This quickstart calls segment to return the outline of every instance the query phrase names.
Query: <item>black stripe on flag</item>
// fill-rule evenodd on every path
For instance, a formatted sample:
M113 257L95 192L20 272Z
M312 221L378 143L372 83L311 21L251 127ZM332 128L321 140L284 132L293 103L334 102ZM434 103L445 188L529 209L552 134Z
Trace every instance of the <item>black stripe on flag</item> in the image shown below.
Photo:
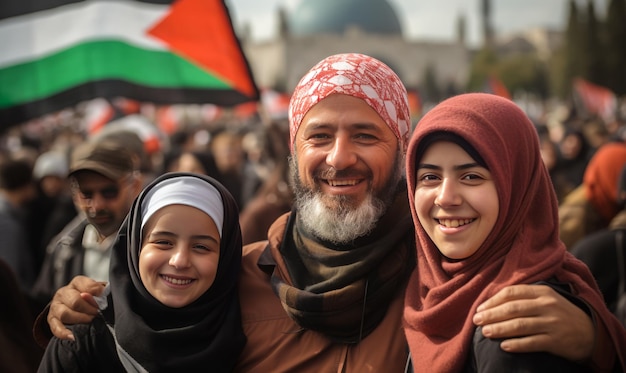
M20 16L41 11L52 9L60 6L84 2L84 0L0 0L0 20L12 17ZM133 0L138 2L163 5L172 3L172 0Z
M139 85L119 80L104 80L96 82L89 82L49 97L9 108L0 109L0 134L10 127L41 116L59 111L78 104L77 97L89 98L94 97L112 98L119 97L119 92L126 92L126 97L139 101L145 101L163 105L176 104L204 104L209 103L226 107L250 101L249 97L231 89L210 89L204 88L200 89L186 88L154 88L143 85Z

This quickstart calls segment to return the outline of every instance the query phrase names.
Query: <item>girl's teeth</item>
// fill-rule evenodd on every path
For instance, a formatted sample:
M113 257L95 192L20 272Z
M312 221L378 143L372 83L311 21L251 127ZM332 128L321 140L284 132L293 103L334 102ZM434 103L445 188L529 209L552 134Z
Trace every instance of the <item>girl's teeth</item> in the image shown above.
M192 282L192 280L185 280L175 279L167 276L163 276L165 280L172 283L176 285L184 285L188 284Z
M352 186L357 184L357 180L339 180L341 181L335 180L328 180L328 183L332 186Z
M439 220L441 225L443 225L447 227L454 228L464 225L468 224L473 220L471 219L446 219L442 220Z

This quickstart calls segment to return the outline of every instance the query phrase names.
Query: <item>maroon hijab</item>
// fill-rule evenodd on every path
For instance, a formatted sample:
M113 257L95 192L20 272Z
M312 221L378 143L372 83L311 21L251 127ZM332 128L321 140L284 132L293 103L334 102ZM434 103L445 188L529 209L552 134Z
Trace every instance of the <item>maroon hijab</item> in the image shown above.
M460 371L466 363L475 327L472 322L477 306L506 286L516 284L528 284L552 278L571 284L574 293L587 301L607 327L615 346L624 346L626 337L619 323L606 308L592 276L586 266L568 253L559 238L557 200L547 171L541 159L537 132L527 116L512 101L493 95L477 93L456 96L441 103L424 116L417 126L410 141L407 156L407 178L410 204L416 230L418 266L411 276L405 299L405 330L415 369L442 372ZM420 147L427 136L439 132L448 132L461 136L475 149L485 162L493 177L499 197L499 216L493 229L477 252L467 259L456 261L448 260L442 255L419 223L415 209L414 197L417 157L425 151Z

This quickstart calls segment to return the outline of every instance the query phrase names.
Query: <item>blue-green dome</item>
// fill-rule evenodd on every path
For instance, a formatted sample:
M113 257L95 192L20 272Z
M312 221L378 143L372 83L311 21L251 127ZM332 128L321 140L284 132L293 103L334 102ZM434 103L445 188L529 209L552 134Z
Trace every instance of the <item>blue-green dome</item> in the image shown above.
M302 0L289 17L289 28L293 36L306 36L324 33L337 34L343 34L345 30L355 26L368 33L390 35L402 35L402 28L396 13L390 4L385 0Z

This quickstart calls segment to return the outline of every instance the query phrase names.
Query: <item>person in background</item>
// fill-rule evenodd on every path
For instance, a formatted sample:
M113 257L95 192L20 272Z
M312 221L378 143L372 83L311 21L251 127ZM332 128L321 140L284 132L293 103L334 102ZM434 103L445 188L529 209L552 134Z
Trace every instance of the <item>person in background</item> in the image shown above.
M600 371L623 371L626 367L626 332L606 307L591 273L585 265L568 253L558 236L558 205L549 175L541 157L538 136L531 121L515 103L495 95L474 93L455 96L440 103L423 117L417 125L410 142L407 154L407 177L410 203L416 230L417 248L417 266L410 279L406 294L404 316L413 366L416 371L457 372L559 371L576 372L589 371L586 365L552 354L553 348L546 352L510 354L506 342L485 337L482 329L473 324L473 317L481 303L507 286L519 284L543 284L551 287L592 316L596 323L596 346Z
M62 152L55 150L41 153L36 160L33 170L33 177L36 183L38 193L36 198L29 204L29 216L28 220L30 245L34 254L36 269L35 273L39 273L44 260L47 246L50 242L78 213L72 198L67 176L69 168L67 156Z
M584 120L581 127L584 137L588 143L592 153L605 144L611 141L614 135L615 134L610 131L615 129L610 128L612 125L601 118L596 116L593 116Z
M567 195L559 208L559 223L560 237L569 250L581 239L594 232L607 227L610 222L620 210L617 200L617 192L616 187L621 169L626 163L626 143L620 141L607 143L599 148L590 161L585 171L583 182L580 186Z
M548 171L557 196L558 203L561 203L566 194L570 192L570 187L565 179L564 175L558 173L558 167L561 162L561 156L558 143L555 142L551 139L548 128L545 124L536 126L540 144L541 157Z
M280 217L269 229L267 239L244 247L239 290L243 330L248 340L235 368L235 372L403 372L408 359L408 347L402 328L404 293L408 278L415 265L415 240L403 174L405 153L410 127L410 117L406 90L400 78L384 63L367 55L347 53L327 57L314 66L300 81L292 96L289 110L291 183L295 196L292 211ZM579 360L590 358L595 334L591 320L584 312L547 286L509 287L476 315L493 330L491 336L509 341L512 352L553 348L555 339L560 342L555 353ZM42 338L50 331L61 339L70 336L65 324L88 323L99 312L92 297L102 292L102 286L91 279L78 277L57 292L47 312L41 313L34 331Z
M162 176L146 187L135 201L114 245L111 262L110 283L106 290L111 292L100 308L102 313L89 324L72 327L73 341L53 339L48 345L38 372L78 371L85 372L114 372L118 371L153 372L196 372L207 370L214 372L231 372L245 341L241 326L240 309L237 294L237 281L241 265L241 237L238 221L238 209L231 195L216 181L208 177L186 173L170 173Z
M626 282L620 284L620 265L624 273L626 269L626 167L624 167L620 174L617 187L617 201L621 209L611 221L608 227L585 236L570 249L571 253L584 262L589 268L594 276L603 295L604 300L611 311L623 317L626 313L626 303L620 306L624 309L618 310L618 302L621 297L625 297ZM620 319L626 328L626 318ZM626 272L621 275L626 277Z
M72 194L77 207L80 212L48 246L45 260L36 282L32 290L33 297L44 304L48 303L56 290L67 283L76 275L86 275L99 281L107 281L111 248L115 236L129 210L134 199L142 188L142 178L135 166L131 152L121 143L112 139L97 140L93 139L78 146L73 150L69 171L69 180Z
M559 154L559 160L553 172L555 178L559 180L558 187L558 191L560 195L565 196L582 184L585 170L596 149L591 147L582 130L567 129L558 144Z
M36 371L44 351L35 342L32 335L32 327L34 319L34 315L14 272L4 260L0 259L0 298L2 302L0 309L0 371L4 373L32 373Z
M9 157L0 161L0 259L4 260L15 273L24 292L29 290L35 279L35 266L34 257L29 245L28 234L28 227L26 226L27 206L36 196L36 190L34 181L32 177L32 166L27 160L17 160Z
M244 200L242 193L244 186L243 171L245 163L245 158L241 142L242 140L241 135L237 132L226 129L221 129L212 136L209 147L221 176L220 181L231 193L237 202L240 209L244 207L247 201Z
M197 149L193 150L178 149L168 154L164 162L164 172L190 172L202 175L207 175L220 181L221 174L216 165L214 158L208 149L206 150Z
M240 221L244 246L245 244L266 240L268 229L277 218L291 210L294 198L293 192L289 184L289 150L288 146L289 134L277 124L271 124L265 129L266 137L266 158L272 159L271 165L266 166L268 175L264 176L262 184L240 214Z

